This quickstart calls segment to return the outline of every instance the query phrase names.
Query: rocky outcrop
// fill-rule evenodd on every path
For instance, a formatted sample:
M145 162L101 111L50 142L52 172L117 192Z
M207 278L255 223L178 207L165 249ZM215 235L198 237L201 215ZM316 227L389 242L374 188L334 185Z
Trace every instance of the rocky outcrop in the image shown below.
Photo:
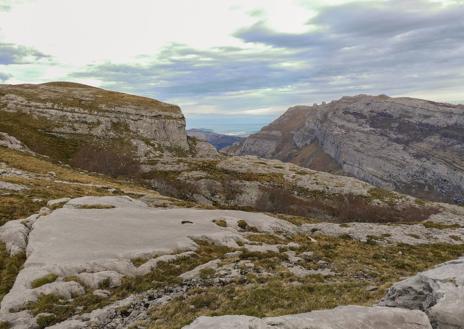
M414 310L421 310L426 312L434 329L459 329L464 327L464 257L460 259L443 264L433 269L424 272L396 284L390 289L384 299L380 304L385 306L394 307L399 307Z
M0 85L0 131L10 135L9 139L2 135L0 143L19 144L15 141L19 140L34 151L62 161L72 159L75 154L90 147L99 146L100 149L111 150L117 153L126 153L142 161L147 161L154 157L162 156L164 152L189 152L189 147L185 130L185 119L179 107L148 98L119 93L73 83L56 82L37 85Z
M339 307L332 310L316 311L308 313L259 319L254 317L237 315L233 316L209 317L200 317L190 325L183 328L184 329L288 329L337 329L341 328L348 329L431 329L430 324L425 314L419 311L412 311L401 309L395 309L383 307L370 307L348 306L346 307Z
M394 192L386 191L352 177L341 176L300 167L296 165L275 160L267 160L251 156L242 156L238 157L222 157L212 160L190 158L161 160L154 165L144 167L143 179L156 190L175 198L185 199L205 205L236 209L253 209L259 211L287 214L314 218L324 221L349 222L374 222L378 223L409 222L417 222L430 219L432 215L442 214L440 221L462 216L461 207L457 207L456 211L439 204L427 202ZM454 211L461 215L452 215Z
M242 155L248 154L294 162L313 169L334 172L342 172L381 187L393 189L424 198L464 204L464 106L430 102L418 99L360 95L353 97L344 97L337 101L321 105L292 107L278 119L256 134L249 137L239 146L229 149L230 153Z

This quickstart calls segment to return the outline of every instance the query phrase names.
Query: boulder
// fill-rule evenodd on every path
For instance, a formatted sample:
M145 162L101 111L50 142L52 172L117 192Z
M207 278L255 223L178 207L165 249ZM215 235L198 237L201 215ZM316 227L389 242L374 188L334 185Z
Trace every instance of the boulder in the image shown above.
M455 329L464 328L464 257L457 260L448 262L400 282L391 287L379 305L393 307L397 307L423 311L427 313L435 329Z
M331 310L315 311L307 313L275 317L270 317L261 319L253 317L237 315L233 316L205 317L200 317L191 324L182 329L375 329L432 329L427 317L423 312L383 307L342 306Z

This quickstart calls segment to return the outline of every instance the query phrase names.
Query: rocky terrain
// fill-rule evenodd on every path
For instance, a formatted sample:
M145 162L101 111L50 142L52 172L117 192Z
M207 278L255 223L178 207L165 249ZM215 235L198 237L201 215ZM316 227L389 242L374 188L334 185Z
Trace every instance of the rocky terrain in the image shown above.
M214 146L218 150L228 147L236 143L238 143L244 139L244 137L235 136L216 133L214 131L206 129L190 129L186 131L188 135L207 142Z
M8 119L0 123L0 328L52 328L56 329L117 328L195 329L200 328L282 328L305 329L368 328L432 328L437 329L464 328L463 304L464 207L429 201L379 188L355 178L304 168L294 164L248 156L226 156L218 153L206 142L187 137L181 112L177 107L142 98L71 84L53 83L39 86L5 86L12 92L5 92L0 114ZM170 119L179 123L178 137L163 140L162 132L152 131L153 136L142 136L141 125L172 128ZM114 156L113 151L121 145L138 145L139 140L153 148L147 156L136 148L122 158ZM98 141L99 152L82 154L75 146ZM84 95L93 101L68 108L70 100ZM17 105L16 94L27 93L32 106ZM117 131L112 123L120 121L116 126L128 120L135 127ZM97 101L105 93L119 105ZM89 122L99 122L102 135L89 128ZM77 164L98 164L103 157L105 166L82 167ZM157 106L170 109L166 115ZM114 114L108 105L117 107Z
M340 100L313 106L298 106L291 108L278 119L241 143L228 149L229 154L242 155L256 155L267 158L274 158L295 163L308 168L353 176L380 187L393 189L427 199L458 203L464 203L464 138L464 106L439 103L409 98L392 98L385 96L374 96L360 95L352 97L344 97Z
M117 158L125 160L131 158L141 161L146 161L167 153L182 153L190 150L185 131L185 119L179 107L146 98L108 91L84 85L57 82L38 85L0 85L0 130L22 141L33 151L60 161L74 162L78 165L83 165L83 159L88 158L92 160L97 157Z

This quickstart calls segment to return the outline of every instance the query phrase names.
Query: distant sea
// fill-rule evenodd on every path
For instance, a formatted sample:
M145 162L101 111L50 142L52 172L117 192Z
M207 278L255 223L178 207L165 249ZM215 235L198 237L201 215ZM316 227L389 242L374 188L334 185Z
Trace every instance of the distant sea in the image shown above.
M209 116L186 115L187 125L187 129L199 128L208 129L221 134L240 136L247 136L257 132L262 128L272 122L277 116L250 116L246 117L228 116Z

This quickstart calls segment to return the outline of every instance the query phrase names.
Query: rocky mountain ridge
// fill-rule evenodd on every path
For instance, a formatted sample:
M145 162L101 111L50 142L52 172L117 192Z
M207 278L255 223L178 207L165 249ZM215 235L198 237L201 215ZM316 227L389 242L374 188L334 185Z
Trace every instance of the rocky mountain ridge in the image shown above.
M78 153L90 148L102 149L115 154L123 154L144 161L161 156L165 153L188 152L190 149L185 132L185 119L179 107L147 98L109 91L93 87L72 83L57 82L38 85L0 85L0 130L20 140L34 151L60 161L71 161Z
M299 106L291 108L279 118L256 134L250 136L238 146L230 147L229 154L243 155L247 154L293 162L309 168L350 175L380 187L393 189L428 199L460 203L464 202L464 106L439 103L409 98L392 98L385 96L360 95L352 97L344 97L337 101L311 106Z

